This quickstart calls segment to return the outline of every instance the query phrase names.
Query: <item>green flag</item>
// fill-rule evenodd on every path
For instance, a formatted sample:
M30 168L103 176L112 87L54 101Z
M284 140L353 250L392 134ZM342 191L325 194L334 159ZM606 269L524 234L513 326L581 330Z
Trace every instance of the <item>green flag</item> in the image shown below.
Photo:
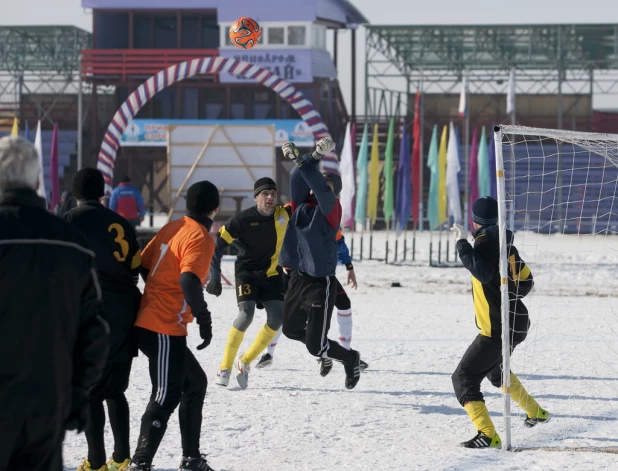
M478 197L491 196L491 183L489 173L489 166L488 143L486 135L485 127L482 127L482 130L477 157L478 169Z
M391 119L389 125L387 140L385 151L385 157L383 170L384 180L383 209L384 217L388 227L393 217L394 212L393 171L393 152L394 130L394 119Z
M430 170L430 182L427 207L427 216L431 230L435 230L439 228L440 222L438 207L439 166L438 165L438 148L437 125L434 125L431 138L428 156L427 166Z

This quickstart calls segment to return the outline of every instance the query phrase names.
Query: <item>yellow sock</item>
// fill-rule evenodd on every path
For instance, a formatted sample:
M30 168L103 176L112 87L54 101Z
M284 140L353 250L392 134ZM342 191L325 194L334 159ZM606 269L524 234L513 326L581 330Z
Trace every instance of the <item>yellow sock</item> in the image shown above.
M272 329L266 324L260 329L255 339L251 345L248 349L243 355L241 359L245 364L249 364L256 359L259 354L268 346L277 333L277 331Z
M244 333L232 326L229 332L227 341L222 362L221 361L220 369L227 369L231 370L237 353L244 337Z
M472 401L465 404L464 407L470 418L473 424L478 431L483 432L487 437L494 438L496 435L496 431L487 409L485 403L481 401Z
M539 405L533 397L529 395L515 374L511 371L510 376L510 394L512 399L517 403L520 408L526 412L527 416L532 418L536 417L540 409Z

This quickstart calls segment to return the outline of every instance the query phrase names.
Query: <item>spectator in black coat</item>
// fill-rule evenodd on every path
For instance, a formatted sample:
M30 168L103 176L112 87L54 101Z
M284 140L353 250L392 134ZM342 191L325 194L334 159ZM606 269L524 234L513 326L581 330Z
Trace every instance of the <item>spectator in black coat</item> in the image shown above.
M76 228L47 212L44 201L36 195L40 170L36 148L22 138L5 137L0 140L0 284L2 291L0 304L0 470L62 471L62 443L65 430L83 431L87 421L87 399L91 389L99 381L108 353L108 327L102 316L101 292L95 270L95 257L82 233Z

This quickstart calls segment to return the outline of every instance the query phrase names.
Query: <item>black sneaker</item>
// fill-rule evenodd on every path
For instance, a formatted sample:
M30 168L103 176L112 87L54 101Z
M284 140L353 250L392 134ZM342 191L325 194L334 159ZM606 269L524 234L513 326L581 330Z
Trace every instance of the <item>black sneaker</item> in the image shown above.
M270 366L273 362L273 358L271 354L267 353L265 354L264 354L256 365L256 368L260 368L259 369Z
M323 377L327 376L330 372L333 366L333 362L332 359L326 358L321 358L317 360L320 364L320 375Z
M152 471L153 469L152 465L151 464L143 463L138 463L132 462L128 469L130 471Z
M198 457L193 458L189 457L183 457L181 463L179 467L179 471L216 471L208 465L205 454L202 454Z
M367 369L369 365L365 361L361 360L360 361L360 370L363 371Z
M460 443L460 447L471 448L501 448L501 440L498 434L497 434L492 438L489 437L482 432L479 431L477 435L473 438L467 441Z
M359 352L351 349L350 351L354 356L353 362L345 362L343 363L346 375L345 384L346 389L353 389L359 381L361 373L360 364L360 356Z
M536 417L527 417L524 421L524 425L530 429L538 424L544 424L550 421L552 415L547 411L539 408L539 410Z

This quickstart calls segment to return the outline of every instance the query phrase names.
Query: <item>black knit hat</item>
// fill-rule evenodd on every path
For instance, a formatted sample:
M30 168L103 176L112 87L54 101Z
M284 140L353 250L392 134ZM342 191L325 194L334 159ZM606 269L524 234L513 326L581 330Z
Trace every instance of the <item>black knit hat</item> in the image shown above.
M498 223L498 204L496 200L489 196L479 198L473 203L472 212L472 218L475 223L482 225L494 225Z
M268 177L262 177L255 182L254 187L254 197L257 197L262 191L267 190L278 190L277 186L274 180Z
M200 214L208 214L210 213L219 207L219 191L215 185L208 181L200 181L190 186L187 192L186 199L186 207L188 211Z
M74 177L72 183L72 193L75 198L79 200L97 200L104 196L104 188L105 184L103 174L95 168L87 167L78 171Z
M340 175L336 173L332 172L324 172L322 175L326 178L330 180L332 182L334 189L334 193L337 197L339 195L342 189L342 181Z

